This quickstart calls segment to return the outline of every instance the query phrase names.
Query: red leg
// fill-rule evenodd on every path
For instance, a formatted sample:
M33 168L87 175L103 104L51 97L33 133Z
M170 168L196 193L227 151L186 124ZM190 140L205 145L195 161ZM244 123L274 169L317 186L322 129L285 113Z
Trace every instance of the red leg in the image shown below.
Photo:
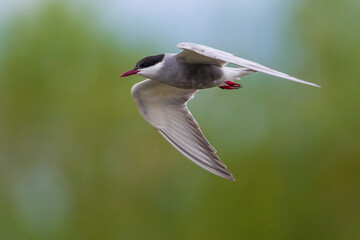
M224 89L230 90L233 89L237 89L241 88L241 85L230 81L228 81L224 82L228 85L224 86L219 86L219 88Z

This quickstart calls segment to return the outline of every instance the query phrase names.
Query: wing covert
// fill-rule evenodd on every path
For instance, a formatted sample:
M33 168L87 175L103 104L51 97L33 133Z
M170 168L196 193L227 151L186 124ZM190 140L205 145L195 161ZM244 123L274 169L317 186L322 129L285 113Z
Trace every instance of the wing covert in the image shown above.
M231 63L236 65L245 67L253 70L282 78L293 81L313 86L320 87L318 85L293 77L289 75L270 68L255 62L238 57L230 53L226 52L213 48L198 44L190 43L180 43L176 46L184 51L178 54L180 56L183 54L187 56L187 59L191 59L190 52L193 52L194 56L198 55L202 55L210 59L220 62Z

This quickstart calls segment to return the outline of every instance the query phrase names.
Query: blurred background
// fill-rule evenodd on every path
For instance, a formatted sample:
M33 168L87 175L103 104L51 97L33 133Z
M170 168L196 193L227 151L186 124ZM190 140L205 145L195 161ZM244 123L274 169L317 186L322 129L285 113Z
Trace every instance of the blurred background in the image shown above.
M0 239L273 239L360 239L360 113L359 109L360 89L360 0L308 0L290 1L282 0L168 1L164 0L100 1L0 0ZM205 134L236 179L233 183L209 173L185 158L164 140L138 113L129 91L142 77L118 78L119 74L132 68L141 57L166 52L177 52L176 44L183 41L200 43L227 51L320 85L320 89L257 73L242 79L243 88L235 91L224 91L218 88L200 91L189 106Z

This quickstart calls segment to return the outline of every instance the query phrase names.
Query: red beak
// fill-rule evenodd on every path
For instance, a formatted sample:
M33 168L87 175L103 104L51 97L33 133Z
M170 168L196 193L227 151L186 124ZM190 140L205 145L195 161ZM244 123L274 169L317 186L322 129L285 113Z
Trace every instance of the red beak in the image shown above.
M136 74L140 71L136 70L132 69L133 70L130 70L126 72L124 72L124 73L120 75L120 77L124 77Z

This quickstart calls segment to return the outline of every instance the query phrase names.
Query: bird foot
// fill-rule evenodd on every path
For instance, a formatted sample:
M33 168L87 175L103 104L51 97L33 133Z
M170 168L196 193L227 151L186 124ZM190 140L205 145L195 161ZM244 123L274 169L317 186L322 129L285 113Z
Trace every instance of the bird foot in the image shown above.
M219 88L224 89L230 90L233 89L237 89L241 88L241 85L230 81L228 81L224 82L228 85L224 86L219 86Z

